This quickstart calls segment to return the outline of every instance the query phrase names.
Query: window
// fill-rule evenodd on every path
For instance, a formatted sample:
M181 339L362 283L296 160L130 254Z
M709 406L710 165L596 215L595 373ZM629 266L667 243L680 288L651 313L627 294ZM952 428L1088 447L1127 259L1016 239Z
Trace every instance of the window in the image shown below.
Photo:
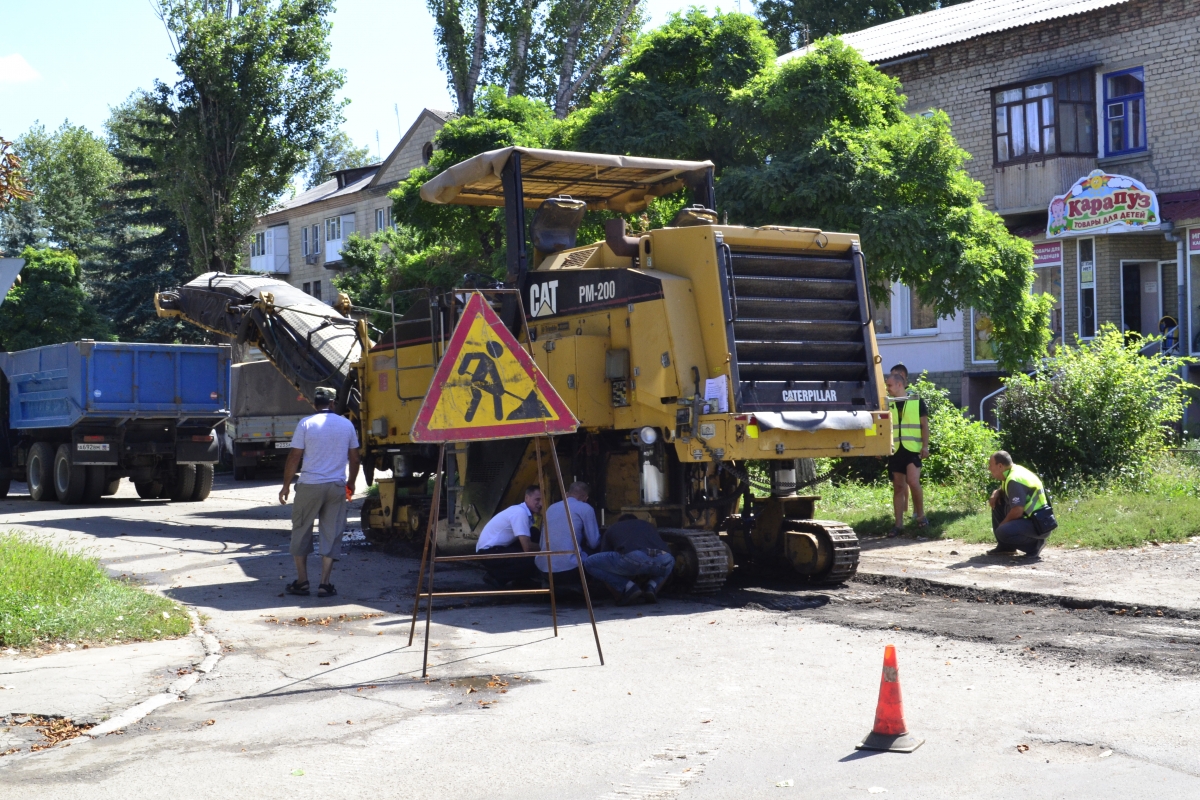
M1080 239L1077 243L1077 259L1079 275L1080 297L1080 338L1089 339L1095 336L1097 327L1096 308L1094 239Z
M874 325L874 329L877 336L889 336L893 333L892 310L892 294L890 289L888 299L882 303L877 303L872 299L870 302L871 314Z
M306 294L311 295L311 282L305 282L302 286L302 291Z
M994 160L996 164L1013 163L1043 159L1061 154L1095 154L1095 115L1093 95L1093 72L1087 70L1018 86L993 91Z
M321 253L320 240L320 226L316 224L311 226L311 253L314 255Z
M434 151L434 146L432 142L426 142L422 148L422 159L424 164L428 165L432 158Z
M264 231L254 234L251 246L251 257L257 257L262 256L266 254L266 234Z
M325 219L325 241L337 241L342 238L341 234L342 222L341 217L333 217Z
M1056 97L1058 125L1057 140L1060 152L1064 154L1095 154L1096 148L1094 77L1091 70L1058 78Z
M375 214L375 224L377 232L392 227L392 209L390 206L384 208L376 209Z
M929 332L936 332L938 325L937 315L933 305L923 303L914 291L908 288L909 306L909 320L908 333Z
M309 245L309 229L305 226L302 230L302 253L304 256L308 256L310 252Z
M322 296L322 292L321 281L317 280L312 283L312 295L316 300L321 300Z
M1140 67L1133 69L1104 75L1104 88L1106 131L1106 154L1113 155L1146 150L1144 103L1144 70Z

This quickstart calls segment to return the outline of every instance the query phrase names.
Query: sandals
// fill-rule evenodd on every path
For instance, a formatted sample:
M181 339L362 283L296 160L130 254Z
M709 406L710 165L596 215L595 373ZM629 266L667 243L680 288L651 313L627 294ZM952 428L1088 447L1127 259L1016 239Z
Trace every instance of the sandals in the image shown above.
M927 517L923 516L918 518L914 517L914 520L919 528L922 529L928 528L930 524Z
M310 595L310 586L308 581L301 582L295 580L285 587L285 592L292 595L305 596Z
M895 538L903 534L903 529L899 526L893 526L893 528L886 534L887 538Z
M337 591L333 584L319 584L317 596L320 598L332 597L337 595Z

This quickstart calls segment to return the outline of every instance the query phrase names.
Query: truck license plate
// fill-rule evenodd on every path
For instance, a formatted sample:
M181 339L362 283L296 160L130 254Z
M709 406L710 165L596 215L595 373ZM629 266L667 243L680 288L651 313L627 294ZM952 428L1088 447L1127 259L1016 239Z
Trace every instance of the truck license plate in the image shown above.
M276 442L273 446L277 449L290 449L291 445L290 442Z
M77 451L92 452L106 452L110 450L110 445L107 443L78 443L76 446Z

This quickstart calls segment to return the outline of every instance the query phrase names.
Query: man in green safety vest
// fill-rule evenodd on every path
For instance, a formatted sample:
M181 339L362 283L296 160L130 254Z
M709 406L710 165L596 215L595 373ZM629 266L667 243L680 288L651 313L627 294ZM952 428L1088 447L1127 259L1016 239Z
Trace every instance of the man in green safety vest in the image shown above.
M1019 550L1036 559L1045 544L1046 538L1040 534L1029 516L1046 504L1046 495L1041 481L1036 474L1024 467L1014 464L1009 452L1001 450L993 454L988 461L988 469L992 478L1001 482L1001 488L993 492L989 501L992 511L993 532L998 545L992 550L988 551L988 555L1015 555Z
M923 491L920 481L922 458L929 457L929 437L928 410L925 400L908 396L908 369L902 364L897 364L890 371L885 381L892 413L893 433L893 453L888 462L888 469L893 485L894 526L888 534L889 539L903 533L903 518L908 506L908 494L912 493L914 520L919 528L927 528L929 523L924 514Z

